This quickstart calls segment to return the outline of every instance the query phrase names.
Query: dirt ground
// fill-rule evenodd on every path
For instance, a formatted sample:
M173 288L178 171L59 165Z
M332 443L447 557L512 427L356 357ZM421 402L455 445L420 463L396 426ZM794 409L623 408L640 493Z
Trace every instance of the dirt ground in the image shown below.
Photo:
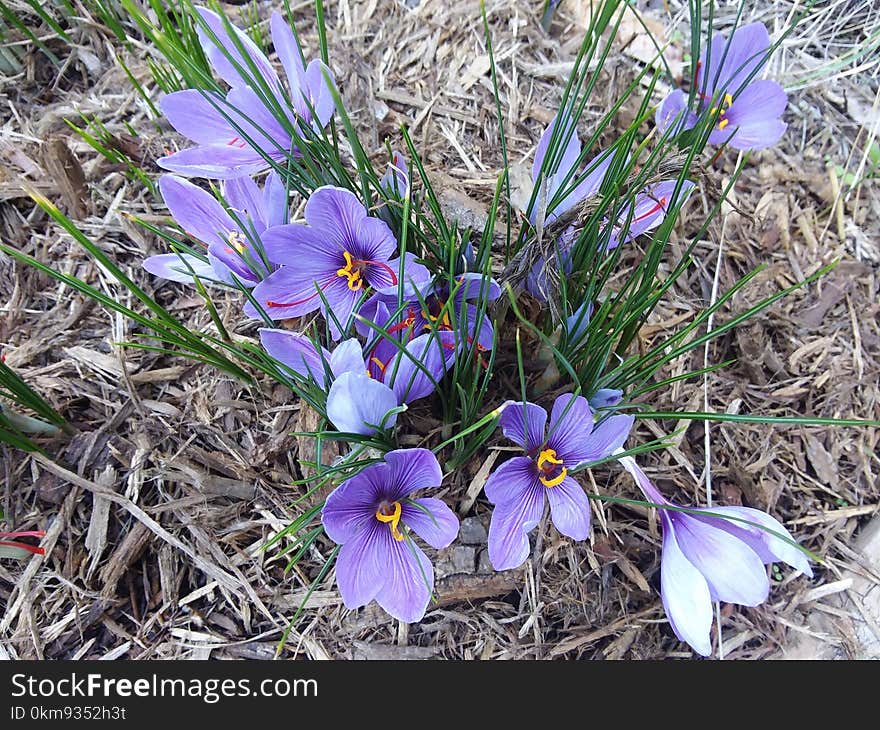
M56 463L1 448L2 509L16 529L45 529L47 557L0 564L0 655L16 658L270 658L331 545L323 542L288 576L277 550L261 551L262 544L298 514L298 459L310 446L289 436L310 418L281 387L251 388L198 364L117 345L133 338L133 324L0 255L0 341L7 361L79 429L75 437L46 446ZM716 325L836 259L837 269L719 340L708 350L709 363L735 358L737 363L706 378L667 388L651 400L656 409L880 419L880 281L880 198L876 179L865 178L865 151L878 133L878 54L856 57L880 15L868 2L819 2L775 55L770 73L789 90L788 132L779 146L753 155L727 206L697 247L698 260L642 330L641 346L687 322L714 297L759 263L768 268L718 316ZM449 480L442 495L465 516L460 543L437 557L439 602L418 625L399 625L374 607L345 611L330 574L315 590L280 656L287 658L514 658L655 659L694 655L672 635L659 601L659 530L655 517L635 508L597 507L591 544L574 544L543 524L532 559L519 570L492 574L485 553L488 506L482 496L470 504L497 452L489 451ZM64 122L96 116L149 173L159 173L153 159L184 144L162 119L154 119L114 59L121 57L141 83L152 88L143 45L125 47L84 9L67 45L47 30L42 37L58 58L58 66L23 42L16 46L20 63L0 79L0 237L113 295L126 296L69 236L61 232L20 189L27 182L58 203L136 282L196 328L211 323L199 296L146 275L139 263L161 244L126 218L128 212L158 223L166 217L161 202L88 147ZM880 577L851 549L854 536L878 511L878 429L748 424L712 424L708 436L700 422L640 421L638 439L680 431L673 449L643 459L647 472L669 498L705 504L708 472L715 502L766 508L824 561L812 581L778 570L769 601L756 609L722 606L722 655L728 659L774 656L803 634L817 634L806 616L817 611L833 618L834 630L816 637L858 656L850 611L837 606L847 569L880 584ZM501 157L478 2L327 1L331 64L366 146L380 157L385 136L400 145L398 124L407 123L451 209L478 217L493 192ZM487 0L512 160L528 165L543 126L551 119L583 32L586 0L564 2L548 33L539 28L539 2ZM639 25L627 21L581 126L585 131L653 52ZM670 42L667 58L680 70L687 45L687 19L678 3L640 2L653 33ZM737 161L729 151L711 165L701 182L701 199L715 200ZM632 498L632 486L620 468L596 469L587 488ZM802 4L783 0L745 10L778 32ZM317 48L312 4L293 5L308 54ZM236 297L227 297L226 325L241 336L254 336L254 325L236 313ZM702 365L703 350L660 375L665 378ZM735 10L722 6L716 22L729 28ZM681 245L690 229L685 215L675 240ZM635 101L622 111L622 125L635 113ZM265 20L273 3L259 2Z

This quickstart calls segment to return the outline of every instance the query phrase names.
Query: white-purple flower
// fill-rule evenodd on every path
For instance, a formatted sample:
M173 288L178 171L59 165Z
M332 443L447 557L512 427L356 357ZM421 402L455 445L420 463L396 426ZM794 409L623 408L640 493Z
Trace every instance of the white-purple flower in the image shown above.
M396 348L376 373L374 355L366 363L360 343L355 339L344 340L331 353L317 346L305 335L281 329L261 328L259 332L263 347L274 359L302 377L311 381L327 393L326 412L329 419L340 432L370 435L396 424L397 407L430 395L447 368L445 334L426 334L409 341L403 350Z
M365 207L350 190L326 185L312 192L305 206L305 224L294 223L273 228L263 238L267 258L281 267L254 289L254 298L274 321L302 315L320 309L327 320L335 340L340 337L361 297L370 290L397 286L400 269L399 259L392 258L398 251L397 240L385 222L369 215ZM429 276L426 268L415 262L411 254L405 254L404 281L425 281ZM255 307L245 306L245 313L257 318Z
M661 562L661 598L667 617L677 637L706 657L711 653L712 601L721 601L756 607L768 597L769 585L765 564L780 561L811 577L812 572L805 554L791 543L776 535L792 540L791 535L780 523L765 512L747 507L713 507L687 512L659 508L663 538ZM619 461L633 477L641 490L652 503L678 507L663 497L632 458L624 455ZM714 514L724 515L735 519L725 519Z
M413 532L433 548L441 549L449 545L458 535L459 522L452 510L439 499L430 497L411 498L416 490L440 487L442 472L435 456L428 449L406 449L387 452L384 463L370 466L344 482L328 497L322 511L322 520L327 535L341 547L336 560L336 581L345 606L351 610L375 601L393 617L408 623L420 621L424 616L433 591L434 575L431 562L413 540Z
M278 174L271 173L266 180L262 191L250 177L224 181L223 194L228 210L208 192L188 181L173 175L163 175L159 181L159 190L172 216L188 235L205 245L207 261L194 255L173 253L149 257L142 263L145 269L156 276L179 282L192 283L194 275L206 283L234 284L236 278L244 287L254 287L274 269L263 257L261 237L271 227L283 224L288 212L287 192Z
M488 544L490 561L496 570L515 568L525 561L529 552L528 534L538 523L544 511L545 501L549 501L552 521L560 533L576 540L584 540L589 536L590 518L589 500L582 488L568 472L576 466L606 457L623 444L635 420L630 415L613 415L595 424L592 410L585 398L564 393L555 400L551 414L549 430L545 433L548 413L540 405L507 401L500 422L505 436L522 447L526 455L507 460L490 476L484 488L487 498L495 505L490 524Z
M780 85L772 80L756 78L767 62L770 44L768 31L762 23L756 22L738 28L728 41L721 33L716 33L701 53L694 75L699 114L687 108L687 94L679 89L668 95L657 109L655 120L660 133L672 128L674 134L694 127L701 116L708 114L718 116L708 139L710 144L716 145L725 143L738 150L763 149L776 143L781 137L788 125L780 119L787 105L787 95Z
M281 14L273 13L270 23L273 44L287 76L288 88L284 87L268 59L245 33L233 26L234 41L220 15L198 6L196 10L210 32L198 24L197 31L202 48L215 71L232 89L225 95L195 88L167 94L161 101L162 111L176 130L198 145L157 160L161 167L182 175L221 179L256 173L271 166L264 156L281 163L290 154L299 154L290 130L323 129L333 115L334 101L325 76L331 72L320 60L312 60L306 68L294 35ZM279 110L286 118L283 124L278 118Z

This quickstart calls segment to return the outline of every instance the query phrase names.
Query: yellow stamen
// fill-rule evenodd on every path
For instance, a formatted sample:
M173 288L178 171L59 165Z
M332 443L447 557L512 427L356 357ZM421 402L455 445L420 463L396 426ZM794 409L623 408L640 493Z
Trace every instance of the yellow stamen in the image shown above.
M727 93L724 96L724 102L726 107L730 107L731 106L733 102L733 98L731 94Z
M230 231L228 237L228 241L231 247L235 249L240 254L244 253L246 245L242 236L238 231Z
M555 450L547 448L541 451L538 457L537 462L538 469L545 473L552 471L554 466L563 464L563 460L557 458ZM543 475L538 477L543 485L549 488L554 487L563 482L567 475L567 468L563 466L559 474L555 477L549 479Z
M380 511L375 512L375 516L378 521L389 524L393 538L397 541L403 541L404 535L399 531L398 527L402 512L402 508L399 502L395 501L392 506L394 511L389 515L384 514Z
M348 279L347 284L349 289L353 291L359 291L363 286L363 282L360 270L354 268L355 263L350 253L344 250L343 255L346 263L344 267L337 270L337 275Z
M718 128L719 130L723 130L729 123L729 119L724 119L720 120L718 124Z

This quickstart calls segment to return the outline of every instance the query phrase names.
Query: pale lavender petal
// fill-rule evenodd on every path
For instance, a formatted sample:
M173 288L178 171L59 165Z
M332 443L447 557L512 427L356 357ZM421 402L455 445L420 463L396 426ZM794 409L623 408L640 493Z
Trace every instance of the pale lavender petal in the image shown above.
M273 227L260 236L267 259L274 263L297 268L303 277L320 280L322 284L332 277L345 281L344 277L337 277L337 270L345 264L340 248L328 245L322 231L302 224L293 223Z
M558 139L553 157L548 164L545 173L551 179L555 177L560 180L576 165L581 151L581 146L576 127L567 111L560 111L544 131L536 148L532 171L532 180L536 185L555 130L559 125ZM548 190L548 198L552 198L558 187Z
M757 526L762 526L792 540L791 534L780 522L765 512L753 508L721 506L706 508L707 512L727 515L756 524L752 525L739 521L731 521L709 517L697 516L700 520L705 520L739 538L755 551L764 563L783 562L809 577L814 576L806 554L794 545Z
M328 536L338 544L346 543L360 533L373 527L373 523L378 523L375 517L376 512L385 498L385 483L387 476L387 467L383 462L366 467L360 472L344 481L328 496L322 509L322 521ZM386 524L379 523L384 530L388 529Z
M388 469L385 479L386 485L386 498L390 501L398 501L418 490L439 487L443 478L442 471L436 457L430 450L421 448L391 450L384 456Z
M230 233L240 230L219 202L208 192L188 181L173 175L163 175L159 181L159 189L165 203L174 219L188 235L207 244L217 243L227 246Z
M376 600L382 608L394 618L407 623L419 622L424 616L434 587L434 573L432 565L422 550L410 538L399 541L394 540L389 529L379 532L385 579L376 596Z
M248 146L241 148L235 146L212 144L188 148L156 160L157 165L166 170L190 177L204 177L210 179L229 179L245 175L253 175L267 168L268 164L263 157Z
M490 524L488 539L488 551L490 561L495 570L505 570L518 567L528 558L529 552L528 534L540 521L545 505L544 487L536 480L534 484L525 494L523 500L511 501L497 505L493 511Z
M534 460L523 456L508 459L490 475L484 486L484 492L486 496L493 504L501 506L526 500L528 493L538 485L538 475Z
M787 124L779 119L750 122L736 128L736 133L729 143L730 147L739 150L755 150L767 148L775 144L781 139L787 128ZM722 133L714 131L710 137L709 142L713 144L720 144L711 137Z
M679 639L687 643L696 651L704 656L709 656L711 652L710 632L712 621L712 604L708 583L701 573L687 558L678 545L675 531L667 517L661 513L663 520L663 542L661 564L661 595L665 613L674 632Z
M448 361L446 354L454 349L452 333L440 333L436 335L429 333L411 340L405 347L406 354L395 348L395 354L383 369L384 382L393 389L400 403L408 403L430 395L445 373Z
M621 241L628 242L645 233L658 227L664 220L669 210L688 197L696 185L690 180L683 181L676 197L675 192L678 182L674 180L658 182L647 188L636 196L634 203L631 209L622 213L607 248L612 251ZM626 225L628 220L629 224L628 232L621 236L621 229Z
M251 177L244 176L228 180L224 184L224 197L228 206L238 212L243 218L245 224L249 218L256 234L262 233L267 227L265 222L266 218L265 214L263 193Z
M453 299L457 305L470 300L478 302L493 301L499 297L501 292L500 284L491 277L479 273L469 272L456 277L456 284Z
M624 444L634 423L634 417L630 415L613 415L604 419L596 426L583 445L578 454L581 458L581 462L593 461L607 457Z
M521 446L528 452L538 449L545 442L545 428L547 420L547 414L545 409L538 405L527 402L506 401L500 422L503 432L508 439Z
M263 152L273 158L283 157L290 153L293 145L291 135L281 124L270 109L266 107L259 95L250 88L242 87L231 90L227 96L228 105L235 111L230 114L241 132L241 139L236 142L240 145L246 145Z
M313 191L306 204L304 214L308 224L321 232L327 242L340 249L350 251L358 246L360 228L367 215L365 207L351 191L333 186L323 186ZM389 256L397 249L393 244Z
M318 290L321 282L315 279L312 272L300 270L296 267L281 267L254 288L253 295L256 300L273 320L277 321L307 314L318 309L322 305Z
M720 33L714 34L709 51L711 57L706 65L706 48L701 55L702 63L698 83L705 96L710 97L714 94L735 93L749 77L755 78L766 63L770 42L768 31L762 22L756 22L738 28L727 43Z
M379 182L380 187L390 196L402 199L406 196L409 186L409 177L406 159L400 152L394 150L392 153L392 158L385 173L382 177Z
M337 377L346 372L351 372L360 374L366 372L365 363L361 344L356 339L352 338L341 342L334 350L329 359L330 368L334 376Z
M318 59L314 59L308 65L305 76L305 85L302 90L304 95L309 101L315 113L312 125L316 130L325 127L333 116L335 109L335 102L328 82L335 85L332 73L327 65ZM308 118L307 107L301 113L303 117Z
M295 37L289 25L281 13L274 11L270 18L270 31L274 48L284 69L293 95L297 95L304 82L305 70L301 49L297 45Z
M328 386L325 363L332 362L330 353L322 348L320 352L312 341L303 334L281 329L259 328L259 333L262 346L270 356L294 372L304 377L309 377L316 383L324 388Z
M593 306L591 302L587 301L580 306L573 314L566 319L566 325L569 341L577 344L586 335L590 320L592 318Z
M403 504L401 521L434 549L441 549L450 545L458 535L459 529L459 520L453 511L443 502L436 498L421 498L413 500L414 504L408 502Z
M550 504L552 521L558 531L563 535L579 541L589 538L591 509L589 499L580 484L571 477L566 477L560 484L546 489L546 495Z
M689 561L702 573L708 584L712 599L755 607L766 600L769 590L769 583L763 563L760 558L749 546L726 531L718 529L684 513L678 512L671 516L675 526L675 533L679 546Z
M289 206L288 193L285 183L277 172L273 171L267 176L264 186L263 216L267 228L282 225L288 223L289 215Z
M614 406L622 401L623 391L619 389L599 389L589 401L591 407L595 410Z
M671 128L670 136L674 136L686 130L693 128L697 124L698 116L687 108L687 96L681 89L676 89L667 96L660 105L655 113L655 122L660 133L665 133Z
M386 540L384 534L388 532L387 526L374 519L373 524L362 528L343 544L337 556L335 565L337 585L346 608L353 609L364 606L377 596L385 582L387 567Z
M227 118L221 113L221 109L225 110L226 106L223 96L216 92L193 89L188 89L165 95L160 101L160 109L177 132L200 145L227 145L237 134Z
M229 22L229 25L238 43L233 40L222 18L215 13L203 7L195 7L208 29L197 23L196 28L200 43L207 58L219 76L231 86L254 85L253 80L254 72L245 57L246 55L255 67L258 75L274 90L280 90L280 82L271 64L259 48L247 35ZM238 71L237 67L241 68L244 75ZM244 48L244 55L239 48Z
M564 461L566 466L572 467L588 459L595 450L592 445L593 415L588 402L585 398L568 393L559 396L553 404L548 432L547 445L555 451L558 458Z
M359 290L355 291L349 288L345 278L336 276L332 278L322 286L323 300L320 301L320 308L328 323L332 338L338 341L348 330L348 323L363 292Z
M608 150L601 152L586 164L587 173L579 183L558 204L553 206L552 212L547 215L547 221L552 223L580 202L597 194L608 170L615 157L615 152ZM566 185L567 189L579 176L573 176Z
M370 435L376 433L378 427L384 429L392 427L396 423L397 413L387 415L399 405L392 389L364 375L348 372L338 377L333 383L327 397L326 410L328 418L340 432Z
M201 280L209 281L219 278L211 264L190 254L181 254L171 253L152 256L144 260L142 265L147 271L155 276L177 282L190 284L194 283L193 273Z

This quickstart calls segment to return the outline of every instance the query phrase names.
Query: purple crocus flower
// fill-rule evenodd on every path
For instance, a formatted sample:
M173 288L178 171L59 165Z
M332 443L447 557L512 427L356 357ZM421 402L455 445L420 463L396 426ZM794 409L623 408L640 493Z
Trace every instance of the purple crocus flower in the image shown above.
M404 288L402 306L398 304L398 290L394 288L378 291L361 307L356 327L361 336L370 337L376 333L365 321L370 321L403 342L412 340L428 332L450 333L444 340L447 345L447 356L450 361L459 353L473 346L476 353L491 351L494 343L494 328L486 313L487 303L500 297L500 286L490 277L471 272L457 276L451 291L448 280L441 280L435 283L428 281ZM394 343L386 339L378 339L370 359L374 366L380 367L397 348ZM467 342L458 341L466 331ZM391 314L400 311L398 315Z
M770 583L764 565L781 560L811 578L812 572L805 554L792 544L767 531L772 531L789 539L791 535L779 522L765 512L748 507L713 507L695 511L709 514L659 509L663 538L661 565L661 598L667 617L677 637L705 657L711 653L712 601L721 601L755 607L767 599ZM652 503L677 507L665 499L632 458L620 457L620 462L634 478L640 489ZM714 514L726 515L736 519L730 521Z
M406 159L399 151L392 151L392 158L387 170L379 182L381 188L390 196L401 200L406 197L409 189L409 172Z
M695 186L691 180L683 180L677 195L675 193L678 182L673 180L659 182L649 186L637 195L632 205L619 216L616 225L612 228L606 250L612 250L621 244L632 241L638 236L655 229L664 221L669 210L688 198ZM629 223L628 230L623 234L623 228Z
M590 516L589 499L577 481L567 473L580 464L606 457L625 442L634 421L631 415L613 415L595 425L592 410L584 397L564 394L556 399L551 413L549 432L545 434L547 412L540 405L507 401L500 421L505 436L522 447L526 454L506 461L490 476L484 488L487 497L495 505L490 524L488 544L490 561L496 570L515 568L526 560L529 550L528 534L538 523L544 510L545 498L550 502L551 519L559 532L576 540L584 540L589 536Z
M273 358L303 378L310 380L327 393L326 412L333 425L341 432L371 435L380 429L390 428L396 423L397 407L430 395L447 369L446 344L443 333L421 335L405 345L405 354L397 348L377 373L374 362L366 363L360 343L353 338L342 342L331 352L317 346L305 335L281 329L263 328L259 330L262 345Z
M225 209L209 192L173 174L160 177L159 190L172 216L188 235L206 245L207 261L194 255L173 253L149 257L142 264L153 275L179 282L192 283L194 274L202 281L234 285L236 278L244 287L254 287L274 269L263 259L261 237L271 227L284 223L288 209L286 189L279 176L273 172L267 178L262 191L250 177L244 177L224 182L223 196L230 210Z
M709 143L716 145L725 143L738 150L762 149L777 143L788 125L780 119L787 104L787 95L776 81L755 78L767 63L770 44L768 31L762 23L756 22L736 29L728 41L720 33L716 33L700 55L694 76L699 109L699 115L687 108L687 95L681 90L675 90L662 102L655 115L658 128L662 133L674 126L673 134L695 127L700 116L707 114L718 115L708 139Z
M380 289L398 285L399 260L391 258L398 250L394 234L384 222L368 215L366 208L352 192L338 187L324 186L314 191L305 205L306 224L289 224L273 228L262 237L267 257L281 267L254 289L254 297L272 319L279 320L302 315L320 309L327 319L334 339L339 339L359 299L371 288ZM404 270L405 281L428 279L428 271L407 253ZM249 316L258 317L254 307L246 306L245 311ZM334 315L328 317L327 306Z
M290 130L323 129L333 115L334 101L325 77L330 71L320 60L312 60L306 68L294 35L281 14L273 13L270 23L272 40L286 74L289 87L286 91L268 59L245 33L233 26L234 41L221 17L206 8L198 7L196 11L209 30L198 24L197 31L202 48L215 71L232 89L224 96L215 92L193 89L171 93L161 100L161 109L177 131L198 145L157 160L161 167L182 175L222 179L256 173L270 166L264 155L277 162L283 162L290 153L298 154ZM286 117L283 124L278 118L279 109ZM253 72L252 64L258 77L248 78Z
M426 449L405 449L387 452L384 463L372 465L345 481L328 496L322 511L322 520L327 535L341 547L336 560L336 580L343 602L348 609L356 609L376 600L385 611L398 620L409 623L420 621L425 613L433 591L434 575L431 562L413 540L413 532L433 548L442 549L455 539L459 530L459 521L451 509L439 499L431 497L411 498L412 493L418 490L438 487L443 479L440 465L432 452Z
M602 151L586 165L587 173L579 183L571 188L578 176L575 171L581 156L581 146L575 122L567 111L560 111L544 132L536 149L532 170L532 181L539 190L534 202L527 212L530 223L536 227L543 203L545 225L550 224L580 202L596 194L614 157L613 153ZM559 134L559 142L543 173L542 169L549 150L551 137L560 122L565 126ZM562 199L553 204L554 200L564 193Z

